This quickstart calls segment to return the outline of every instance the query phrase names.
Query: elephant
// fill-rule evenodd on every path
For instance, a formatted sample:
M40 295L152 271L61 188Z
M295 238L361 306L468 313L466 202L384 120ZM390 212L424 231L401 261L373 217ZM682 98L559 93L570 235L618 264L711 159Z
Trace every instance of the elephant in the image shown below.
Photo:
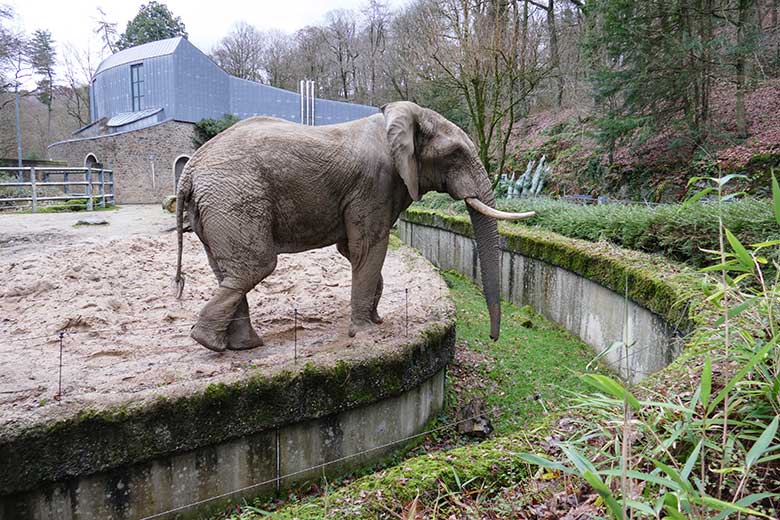
M338 252L350 262L352 274L349 336L383 321L376 310L384 289L381 271L387 251L390 232L400 213L430 190L442 192L467 201L481 265L483 289L490 316L490 337L498 340L500 324L499 278L499 241L496 219L524 219L534 213L507 213L496 210L491 183L474 145L463 130L436 112L407 101L389 103L372 116L345 123L309 127L262 115L241 121L204 144L187 163L178 185L176 209L178 252L175 282L180 298L184 282L181 266L185 208L190 228L199 236L219 284L212 298L206 303L190 333L194 340L213 351L253 349L264 344L251 324L246 294L275 270L279 253L295 253L336 244Z

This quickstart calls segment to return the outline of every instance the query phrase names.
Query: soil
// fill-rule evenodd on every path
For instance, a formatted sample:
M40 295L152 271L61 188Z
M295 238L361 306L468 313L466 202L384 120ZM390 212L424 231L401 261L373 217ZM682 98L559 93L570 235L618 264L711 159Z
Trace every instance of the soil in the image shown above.
M97 410L110 405L145 402L161 395L169 397L198 391L215 382L231 382L251 374L300 369L305 362L322 363L373 355L403 344L407 336L406 313L408 288L408 337L414 337L431 321L439 321L453 313L446 286L430 264L408 248L389 251L383 270L385 292L378 309L385 322L351 338L347 337L351 275L350 264L332 247L291 255L280 255L276 271L248 294L252 322L267 344L251 351L218 353L203 348L188 336L199 311L217 286L201 245L194 233L185 235L183 267L187 277L184 299L176 300L173 289L176 251L173 216L154 206L131 206L97 215L109 225L72 227L84 214L28 215L0 215L0 430L22 428L40 422L67 417L87 408ZM62 396L58 396L59 378L60 330L62 334Z

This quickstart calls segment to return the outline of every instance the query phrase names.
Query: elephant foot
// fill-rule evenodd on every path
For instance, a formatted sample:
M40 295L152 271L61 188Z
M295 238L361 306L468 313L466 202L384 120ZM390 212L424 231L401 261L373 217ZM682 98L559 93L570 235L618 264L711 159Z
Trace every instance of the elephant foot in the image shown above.
M190 336L201 345L215 352L223 352L228 348L225 331L209 328L198 322L193 327L191 330Z
M374 324L382 324L383 322L383 317L382 319L376 310L372 311L371 320Z
M358 332L364 331L373 327L375 323L371 320L358 320L352 319L349 327L348 334L350 337L354 337Z
M258 347L263 346L264 342L258 335L251 325L243 326L240 331L233 332L229 335L226 349L236 351L253 349Z

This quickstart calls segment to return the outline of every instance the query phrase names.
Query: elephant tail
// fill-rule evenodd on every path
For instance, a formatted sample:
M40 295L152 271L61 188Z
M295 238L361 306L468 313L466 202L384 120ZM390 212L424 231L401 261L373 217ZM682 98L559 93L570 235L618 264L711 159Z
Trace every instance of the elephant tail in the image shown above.
M178 188L176 206L176 227L178 244L177 259L177 267L174 281L176 294L176 299L181 299L183 294L185 283L185 277L182 271L183 237L184 229L184 208L189 198L191 189L191 177L185 166L185 171L182 176L179 183Z

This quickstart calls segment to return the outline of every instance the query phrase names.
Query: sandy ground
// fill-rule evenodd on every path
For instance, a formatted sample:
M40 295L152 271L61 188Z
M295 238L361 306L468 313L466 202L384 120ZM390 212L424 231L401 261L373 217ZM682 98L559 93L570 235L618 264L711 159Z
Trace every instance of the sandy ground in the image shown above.
M428 263L407 248L389 253L384 267L385 293L378 309L386 322L351 339L346 334L349 312L350 266L333 247L292 255L281 255L275 272L248 295L252 322L267 344L253 351L214 353L196 344L187 334L199 311L217 286L197 236L185 234L184 270L188 278L183 300L174 299L172 286L176 249L173 217L155 206L128 206L114 212L58 215L0 215L0 430L21 428L43 421L65 417L81 410L128 402L139 403L160 395L175 396L196 391L215 381L228 382L259 372L268 373L298 367L309 361L317 363L378 354L406 338L406 288L408 288L409 336L421 331L426 321L439 321L452 312L445 285ZM63 331L62 397L57 401L60 351L59 331ZM77 219L108 220L108 226L73 227ZM297 341L298 363L294 362L294 308L298 311Z

